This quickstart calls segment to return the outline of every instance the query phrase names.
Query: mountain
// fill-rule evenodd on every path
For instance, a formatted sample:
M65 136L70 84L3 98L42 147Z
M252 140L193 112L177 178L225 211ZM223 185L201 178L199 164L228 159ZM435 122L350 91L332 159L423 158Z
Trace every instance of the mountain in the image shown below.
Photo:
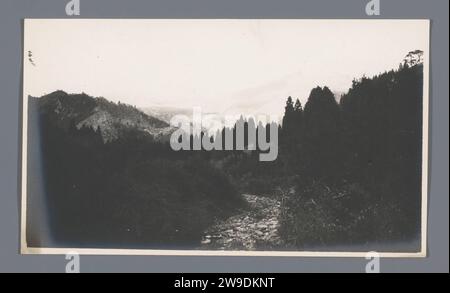
M152 106L150 107L142 108L141 110L148 115L156 118L170 124L170 120L177 115L182 115L188 117L191 127L193 124L193 118L194 112L193 114L194 108L187 108L164 106ZM201 112L202 119L204 119L206 115L214 115L215 119L219 119L223 123L225 123L225 117L217 113L211 112ZM207 119L202 121L203 125L202 126L202 131L206 132L211 129L216 132L217 127L213 127L209 125Z
M174 107L162 106L151 106L153 107L148 107L140 109L144 112L144 113L151 116L163 121L167 123L169 123L173 116L178 115L184 115L192 119L193 114L193 110L194 109L190 108L191 109Z
M117 139L124 130L131 129L138 130L149 134L157 140L162 139L172 132L172 129L168 123L144 113L135 107L126 104L118 103L117 104L101 97L94 98L84 93L80 94L69 94L63 91L57 91L39 98L29 96L30 103L34 103L41 115L46 115L60 127L67 129L73 125L77 128L89 127L95 130L100 130L104 142L112 141Z

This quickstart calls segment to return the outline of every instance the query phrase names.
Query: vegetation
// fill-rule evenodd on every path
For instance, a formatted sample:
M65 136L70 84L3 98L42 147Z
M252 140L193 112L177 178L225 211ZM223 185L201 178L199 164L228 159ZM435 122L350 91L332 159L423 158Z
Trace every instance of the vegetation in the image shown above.
M402 67L396 71L390 71L374 77L355 80L351 89L343 96L339 106L328 88L317 88L312 90L304 110L299 107L293 109L291 99L287 103L280 150L286 163L300 178L295 185L295 194L285 200L281 231L287 241L301 247L320 245L367 244L390 241L406 241L417 239L420 234L422 124L422 100L423 66L417 65L412 67ZM301 117L299 122L294 122L296 117ZM293 146L290 141L298 142Z
M373 77L354 80L353 85L338 103L330 89L317 87L312 90L304 108L299 100L287 99L283 121L279 128L280 140L278 160L271 162L260 162L257 151L216 151L174 152L164 141L155 141L151 135L133 127L123 127L117 139L105 142L102 138L102 129L78 124L96 107L100 105L119 122L132 115L134 124L146 119L146 125L166 126L163 122L147 116L133 107L81 95L74 99L61 92L52 94L66 99L66 110L71 109L62 120L54 99L30 101L30 119L39 123L40 137L30 136L29 144L42 146L43 176L45 180L45 191L40 195L35 189L30 198L42 196L48 206L51 234L54 242L61 246L100 247L197 248L203 232L219 219L227 218L245 206L241 193L281 197L281 205L279 234L289 247L306 248L353 244L370 246L379 243L417 239L420 234L423 65L405 66ZM30 153L29 170L33 173L40 173L35 158L40 154ZM256 122L245 119L245 129ZM231 130L235 135L235 129L224 129L221 134Z
M41 118L42 139L46 190L45 195L49 213L52 237L56 244L86 247L151 247L155 248L180 247L196 247L204 230L216 220L229 215L244 204L234 187L223 173L196 154L172 152L168 145L154 141L150 136L138 131L129 131L118 140L104 144L100 132L86 127L79 129L73 127L67 130L58 127L44 114Z

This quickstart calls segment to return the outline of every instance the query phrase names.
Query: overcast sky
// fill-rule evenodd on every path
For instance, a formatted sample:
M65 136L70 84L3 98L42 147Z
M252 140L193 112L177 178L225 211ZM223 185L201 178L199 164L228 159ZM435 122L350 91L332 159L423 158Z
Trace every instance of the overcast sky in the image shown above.
M428 50L428 21L368 20L134 20L27 20L25 26L25 46L24 75L25 94L39 96L60 89L70 93L84 92L94 96L102 96L110 100L125 102L139 107L160 106L190 107L199 105L208 112L276 113L282 113L286 98L290 96L299 98L304 104L312 87L328 85L333 92L345 92L351 85L352 79L363 75L370 76L397 67L407 53L415 49ZM28 51L32 52L33 65L28 59Z

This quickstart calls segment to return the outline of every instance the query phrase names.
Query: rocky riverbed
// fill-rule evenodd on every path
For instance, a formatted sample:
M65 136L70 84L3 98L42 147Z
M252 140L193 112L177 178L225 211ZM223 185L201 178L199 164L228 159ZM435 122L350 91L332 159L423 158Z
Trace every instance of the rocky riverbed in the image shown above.
M281 202L277 199L247 194L242 195L248 203L249 208L237 215L231 217L223 221L218 222L207 230L204 235L201 243L201 249L208 250L214 249L219 250L274 250L284 245L283 244L278 234L280 208Z

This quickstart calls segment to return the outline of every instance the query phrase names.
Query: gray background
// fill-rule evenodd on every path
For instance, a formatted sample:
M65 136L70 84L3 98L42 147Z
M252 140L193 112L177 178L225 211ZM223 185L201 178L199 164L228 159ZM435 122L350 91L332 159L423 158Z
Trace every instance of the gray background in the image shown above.
M66 18L65 5L70 0L0 0L0 189L0 272L64 272L66 261L64 256L19 256L19 176L21 112L22 18ZM449 25L449 0L381 0L381 18L428 18L432 20L431 46L431 115L429 213L429 256L425 259L381 259L381 272L449 272L449 266L449 126L449 42L448 33ZM81 17L86 18L374 18L365 15L365 5L369 0L171 0L81 0ZM364 272L366 259L245 257L223 257L83 256L81 256L81 272Z

